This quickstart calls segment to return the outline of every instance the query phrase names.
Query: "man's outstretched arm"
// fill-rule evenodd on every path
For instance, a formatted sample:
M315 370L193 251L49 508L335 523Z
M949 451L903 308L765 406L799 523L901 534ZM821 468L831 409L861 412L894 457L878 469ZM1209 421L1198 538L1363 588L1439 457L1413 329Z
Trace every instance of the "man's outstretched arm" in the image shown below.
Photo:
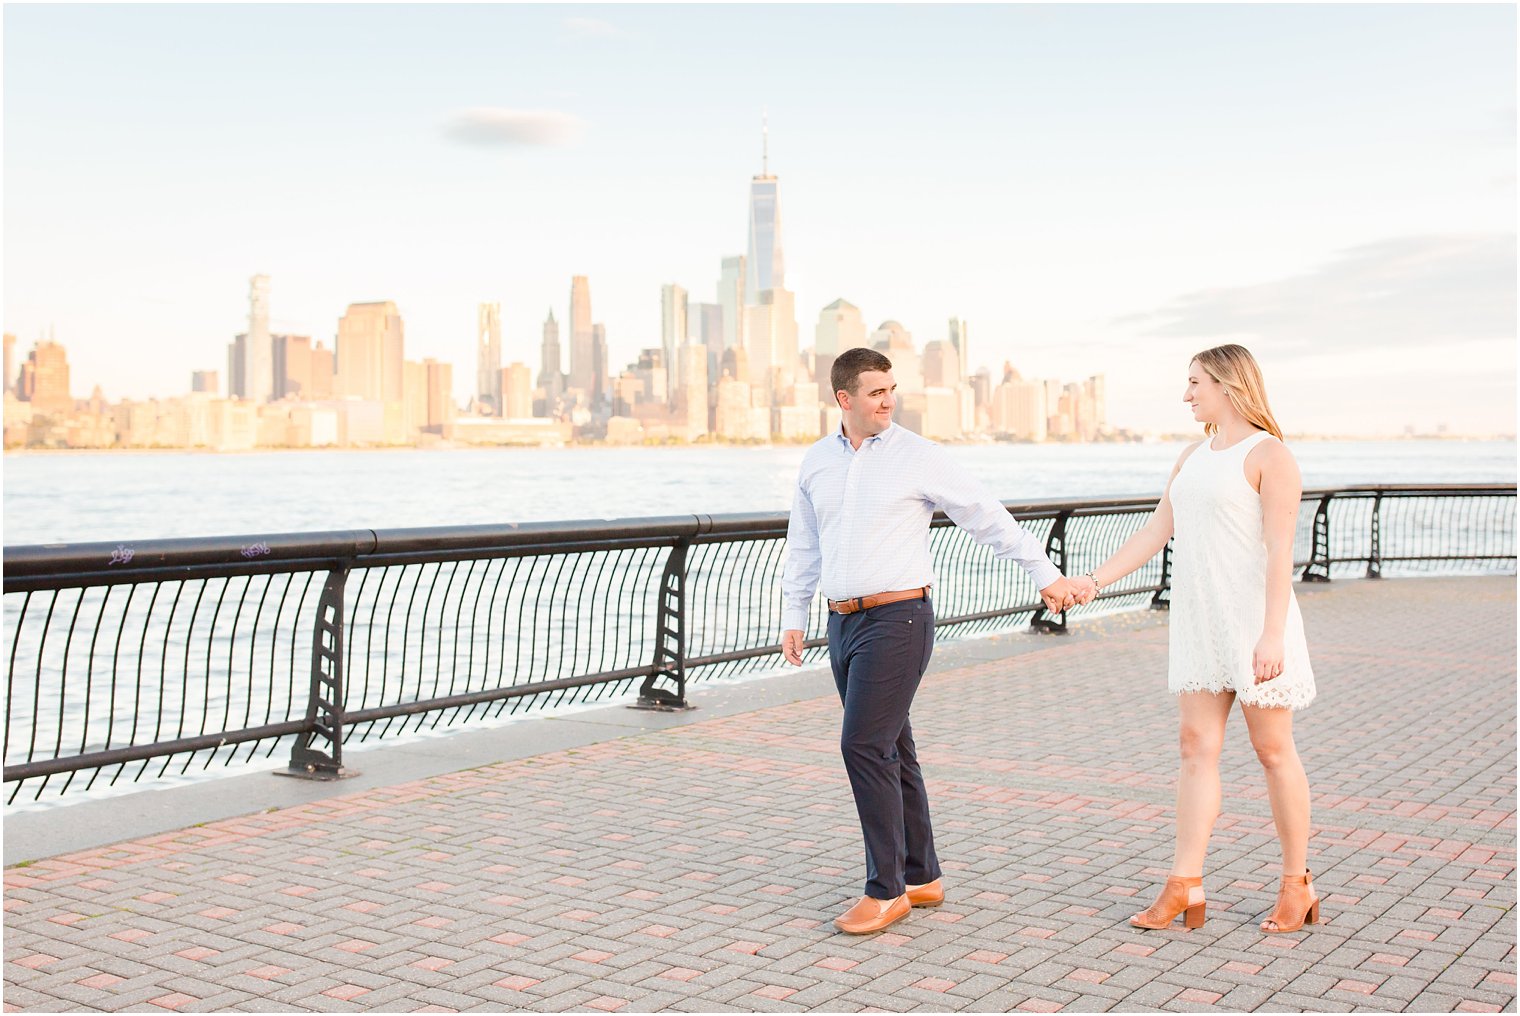
M1078 590L1072 581L1064 577L1050 560L1039 540L1015 521L1002 504L977 478L952 460L944 450L936 446L931 451L923 476L926 496L978 542L991 548L997 558L1016 561L1031 577L1048 610L1058 613L1075 604Z

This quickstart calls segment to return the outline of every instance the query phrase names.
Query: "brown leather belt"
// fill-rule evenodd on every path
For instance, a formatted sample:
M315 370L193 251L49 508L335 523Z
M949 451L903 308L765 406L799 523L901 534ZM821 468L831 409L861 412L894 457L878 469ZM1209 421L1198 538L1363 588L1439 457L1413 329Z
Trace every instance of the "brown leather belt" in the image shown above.
M829 608L833 613L848 614L882 605L898 602L926 598L931 587L926 586L913 589L887 592L842 600L829 600Z

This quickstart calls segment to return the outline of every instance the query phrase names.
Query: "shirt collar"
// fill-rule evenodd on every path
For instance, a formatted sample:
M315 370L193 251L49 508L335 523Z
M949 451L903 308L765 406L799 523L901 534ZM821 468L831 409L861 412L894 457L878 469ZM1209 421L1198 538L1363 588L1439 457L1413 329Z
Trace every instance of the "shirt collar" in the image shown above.
M895 437L900 428L893 422L883 431L864 440L861 445L862 448L872 443L889 444ZM844 430L842 422L836 435L842 447L851 449L850 441Z

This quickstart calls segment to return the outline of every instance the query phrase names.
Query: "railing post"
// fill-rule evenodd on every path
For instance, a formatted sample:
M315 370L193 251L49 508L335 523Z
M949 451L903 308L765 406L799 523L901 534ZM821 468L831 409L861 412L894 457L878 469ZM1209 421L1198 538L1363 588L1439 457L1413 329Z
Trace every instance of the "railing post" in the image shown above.
M350 565L345 562L329 572L318 605L312 644L312 669L306 716L306 729L297 737L287 769L277 770L275 774L322 781L329 781L358 775L356 771L343 769L341 753L344 736L343 724L346 694L343 669L344 655L344 593ZM311 746L317 737L326 742L327 752Z
M1056 517L1046 544L1046 553L1052 562L1064 575L1066 568L1066 531L1069 512L1061 511ZM1066 611L1062 612L1054 618L1050 617L1042 602L1033 615L1030 622L1032 630L1053 634L1069 634L1066 623Z
M685 701L685 584L688 541L680 538L672 547L661 579L658 607L657 635L654 664L658 670L644 679L638 694L638 702L631 708L665 710L680 710L693 708ZM656 682L662 678L675 684L675 690L656 687Z
M1380 507L1383 493L1379 492L1374 496L1370 526L1370 544L1369 557L1366 577L1370 579L1377 579L1381 577L1380 518Z
M1301 578L1301 582L1330 582L1330 564L1328 510L1333 494L1327 493L1322 497L1317 506L1313 526L1312 547L1309 561Z
M1161 573L1158 589L1154 592L1150 605L1151 610L1169 610L1170 583L1171 575L1171 561L1173 541L1169 539L1164 547L1162 552Z

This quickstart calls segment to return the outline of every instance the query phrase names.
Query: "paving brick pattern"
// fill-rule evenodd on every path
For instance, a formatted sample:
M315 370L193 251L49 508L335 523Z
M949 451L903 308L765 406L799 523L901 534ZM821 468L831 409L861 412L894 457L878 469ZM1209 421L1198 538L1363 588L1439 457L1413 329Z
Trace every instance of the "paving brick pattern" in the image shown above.
M828 922L860 891L862 847L837 747L838 707L822 674L819 699L664 730L133 841L7 869L4 901L6 1010L267 1011L1108 1011L1512 1011L1515 1006L1515 586L1512 577L1339 583L1301 595L1322 694L1295 722L1316 797L1311 858L1327 921L1304 933L1266 937L1256 930L1275 893L1277 848L1263 782L1238 715L1232 720L1223 766L1225 809L1210 849L1208 923L1197 931L1136 932L1124 920L1145 905L1170 864L1175 705L1165 691L1165 617L1144 612L1093 623L1071 638L1008 636L1011 657L931 672L913 716L934 805L948 900L872 937L837 936Z

